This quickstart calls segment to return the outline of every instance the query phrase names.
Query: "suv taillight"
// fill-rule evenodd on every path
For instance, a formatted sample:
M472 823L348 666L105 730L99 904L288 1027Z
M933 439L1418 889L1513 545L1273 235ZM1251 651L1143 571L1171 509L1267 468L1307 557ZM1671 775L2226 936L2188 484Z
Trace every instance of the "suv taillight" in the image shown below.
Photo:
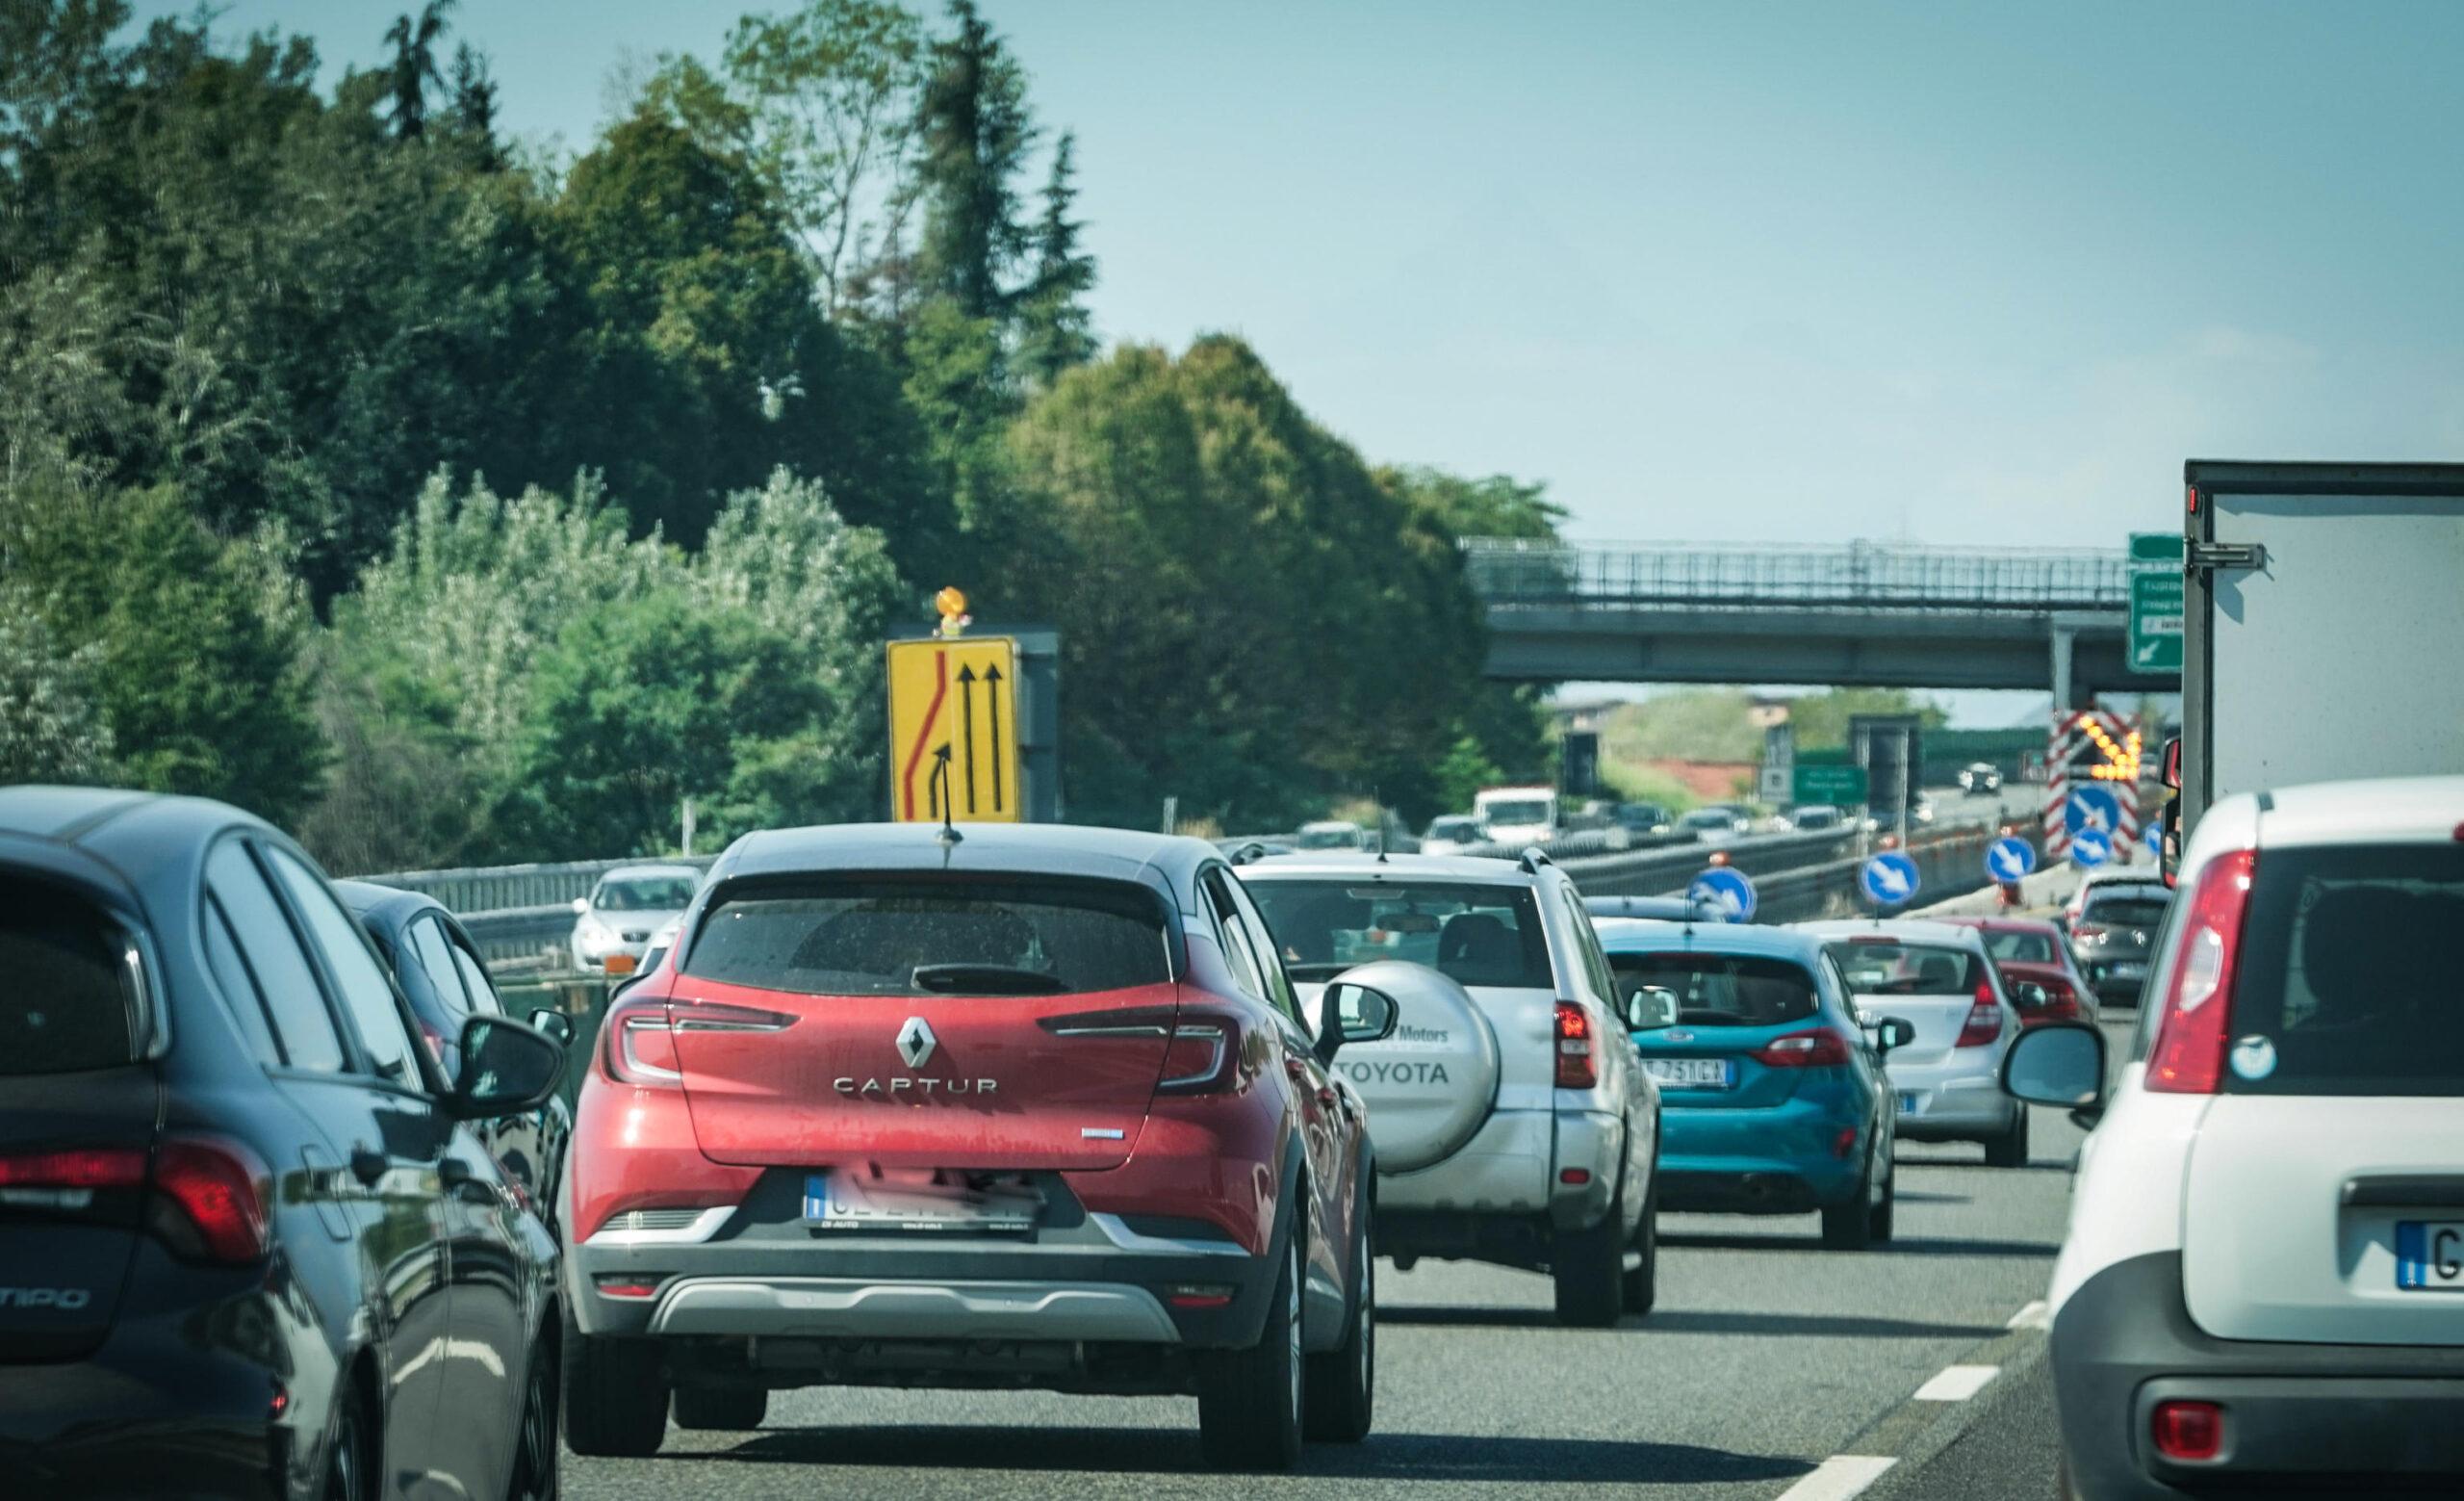
M1157 1090L1181 1095L1218 1092L1229 1088L1237 1073L1241 1048L1240 1024L1230 1016L1184 1013L1172 1022Z
M2188 899L2188 916L2169 960L2172 971L2144 1076L2144 1087L2153 1092L2216 1094L2222 1074L2230 1023L2231 995L2243 927L2255 870L2255 851L2232 851L2210 862L2199 873Z
M1989 981L1981 981L1974 994L1974 998L1954 1047L1963 1048L1990 1046L2000 1038L2002 1027L2002 1010Z
M1587 1013L1576 1002L1561 999L1555 1005L1555 1028L1556 1049L1555 1086L1567 1089L1591 1089L1598 1085L1597 1064L1593 1053L1593 1029Z
M177 1136L165 1139L151 1155L142 1148L109 1148L0 1153L0 1205L13 1202L71 1214L90 1207L95 1194L128 1194L151 1186L147 1222L153 1232L181 1259L243 1265L263 1259L269 1247L270 1171L254 1152L237 1142L212 1136Z
M1851 1060L1846 1041L1829 1028L1815 1028L1783 1035L1773 1039L1751 1055L1758 1062L1771 1068L1806 1068L1847 1065Z
M645 997L619 1003L608 1011L602 1022L602 1060L612 1080L640 1087L681 1088L682 1074L675 1034L689 1032L779 1032L796 1023L795 1015L742 1006L680 997Z

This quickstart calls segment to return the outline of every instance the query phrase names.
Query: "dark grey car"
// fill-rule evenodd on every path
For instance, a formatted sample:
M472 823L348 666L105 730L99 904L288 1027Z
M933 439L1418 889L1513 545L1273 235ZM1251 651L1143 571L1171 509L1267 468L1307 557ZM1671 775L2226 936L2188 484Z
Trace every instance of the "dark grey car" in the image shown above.
M2114 881L2092 887L2070 927L2071 944L2081 967L2099 1001L2137 1005L2145 984L2152 945L2170 904L2172 893L2160 880Z

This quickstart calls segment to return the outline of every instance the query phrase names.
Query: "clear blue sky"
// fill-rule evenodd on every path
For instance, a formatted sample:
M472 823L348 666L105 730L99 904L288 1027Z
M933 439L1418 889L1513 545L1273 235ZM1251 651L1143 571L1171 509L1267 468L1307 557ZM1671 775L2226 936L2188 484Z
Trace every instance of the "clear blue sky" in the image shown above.
M1545 479L1583 537L2118 544L2126 531L2171 526L2184 456L2460 458L2464 442L2464 3L2211 4L1531 4L987 0L1030 74L1039 119L1077 130L1103 334L1177 346L1211 328L1249 337L1313 413L1372 458ZM509 128L584 147L603 116L603 78L624 54L714 50L737 8L650 0L465 0L455 29L493 56ZM236 0L221 26L308 30L330 65L374 62L398 0Z

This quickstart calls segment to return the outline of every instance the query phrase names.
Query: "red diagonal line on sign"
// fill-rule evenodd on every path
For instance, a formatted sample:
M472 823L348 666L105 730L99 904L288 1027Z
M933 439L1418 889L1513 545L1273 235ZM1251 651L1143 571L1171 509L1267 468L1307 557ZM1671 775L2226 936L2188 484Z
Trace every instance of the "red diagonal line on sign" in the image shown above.
M946 695L947 684L947 653L937 649L935 655L937 682L935 692L919 729L902 776L903 816L910 821L915 819L915 774L925 753Z

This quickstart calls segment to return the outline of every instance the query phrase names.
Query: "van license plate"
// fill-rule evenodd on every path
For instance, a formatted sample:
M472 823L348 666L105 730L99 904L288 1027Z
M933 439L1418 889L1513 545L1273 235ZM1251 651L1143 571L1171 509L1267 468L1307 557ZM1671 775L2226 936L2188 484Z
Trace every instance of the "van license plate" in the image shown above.
M1733 1085L1733 1062L1728 1059L1680 1058L1646 1058L1642 1061L1646 1073L1662 1085L1683 1088L1728 1089Z
M2407 1222L2397 1224L2397 1287L2401 1290L2464 1292L2464 1222Z
M1023 1231L1035 1228L1041 1197L1024 1183L996 1183L984 1187L933 1182L929 1175L875 1179L854 1173L808 1175L804 1200L804 1223L814 1229L871 1231Z

